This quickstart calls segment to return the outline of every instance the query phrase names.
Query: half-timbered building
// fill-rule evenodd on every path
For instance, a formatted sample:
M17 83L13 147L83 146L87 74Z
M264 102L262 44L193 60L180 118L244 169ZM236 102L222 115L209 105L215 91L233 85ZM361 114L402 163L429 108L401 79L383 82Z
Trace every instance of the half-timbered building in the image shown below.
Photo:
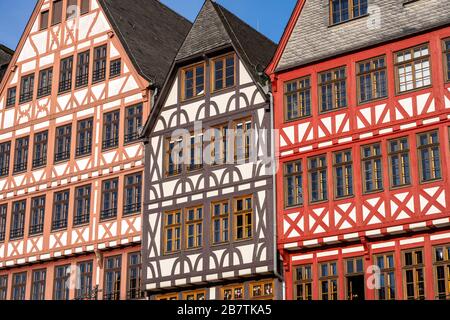
M267 71L271 78L275 99L275 128L279 129L278 146L280 154L280 166L277 172L278 246L283 257L287 298L303 300L314 299L450 299L450 186L449 182L450 158L449 130L450 124L450 5L446 0L411 1L389 0L299 0L272 62Z
M275 50L275 44L215 2L206 0L178 54L166 83L146 126L145 179L145 209L143 225L143 284L152 299L280 299L280 284L277 274L277 257L275 247L272 156L272 144L269 130L271 123L271 108L267 81L263 72Z
M38 0L34 10L0 85L0 299L140 299L142 192L143 170L143 144L139 141L140 129L148 117L157 88L162 86L177 51L191 26L189 22L156 0Z

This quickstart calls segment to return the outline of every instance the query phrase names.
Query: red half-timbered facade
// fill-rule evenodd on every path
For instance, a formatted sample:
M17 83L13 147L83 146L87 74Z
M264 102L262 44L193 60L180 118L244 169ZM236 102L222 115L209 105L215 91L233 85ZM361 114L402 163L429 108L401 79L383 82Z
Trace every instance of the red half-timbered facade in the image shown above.
M1 83L0 98L0 299L30 300L57 299L142 299L140 284L141 264L141 228L143 164L143 145L139 140L140 128L148 117L155 88L161 85L179 46L191 24L157 1L134 1L125 7L122 1L85 0L39 0ZM154 32L154 23L161 24L161 18L167 27L160 27ZM140 26L132 26L128 21L139 19ZM154 51L164 50L164 56ZM162 42L166 38L170 48ZM146 43L137 37L147 38Z
M350 299L450 299L450 134L450 50L449 11L444 1L416 1L409 3L398 1L333 1L299 0L272 62L267 71L272 80L275 106L274 121L278 134L279 167L277 173L278 247L283 258L287 299ZM350 2L351 13L340 5Z

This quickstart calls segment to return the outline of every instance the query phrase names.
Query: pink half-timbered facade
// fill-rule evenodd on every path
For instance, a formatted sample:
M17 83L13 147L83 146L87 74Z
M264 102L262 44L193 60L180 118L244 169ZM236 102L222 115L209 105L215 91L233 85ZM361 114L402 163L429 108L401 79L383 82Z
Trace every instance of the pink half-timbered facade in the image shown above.
M278 147L280 164L277 176L278 247L283 257L287 298L303 300L318 299L448 299L450 295L450 186L449 181L450 73L450 32L447 6L441 1L402 3L398 1L321 1L299 0L271 65L267 70L272 80L275 103L275 128L279 129ZM342 2L354 4L352 12L341 6ZM440 12L428 16L426 12Z
M124 10L122 1L84 0L39 0L1 83L0 96L0 299L140 299L141 190L143 175L143 146L139 139L139 131L149 114L155 88L161 85L173 59L190 23L156 1L135 1ZM168 26L154 31L153 25L163 18ZM139 19L142 25L131 27L128 21ZM168 44L157 43L164 37L157 32L166 35ZM164 50L164 57L160 56L156 50ZM139 39L137 35L147 38L147 43Z

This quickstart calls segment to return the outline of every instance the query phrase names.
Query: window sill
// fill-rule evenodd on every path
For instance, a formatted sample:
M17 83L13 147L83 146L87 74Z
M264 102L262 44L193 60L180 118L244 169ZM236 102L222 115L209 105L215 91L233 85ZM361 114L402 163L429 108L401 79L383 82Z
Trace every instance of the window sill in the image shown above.
M284 121L285 124L287 124L303 120L308 119L314 117L311 115L306 115L308 116L303 116L293 119L289 119L285 118Z
M373 103L379 102L383 100L387 100L388 98L388 94L387 96L373 99L366 101L358 101L358 106L363 106L368 104Z
M330 28L340 26L349 22L355 21L361 19L368 17L371 14L367 13L366 14L353 18L347 20L332 24L331 22L329 23L328 28ZM413 0L415 1L417 0Z
M364 196L368 195L372 195L377 193L381 193L385 191L384 188L383 189L379 189L371 191L363 191L362 195Z
M435 179L422 181L422 179L419 184L421 185L425 185L429 184L443 181L443 179L441 178L437 178Z
M396 91L395 97L399 97L403 95L415 92L422 90L429 89L433 87L433 85L432 84L418 88L411 89L406 91L398 92Z
M335 108L330 110L323 111L319 111L319 116L324 115L335 112L348 109L348 106L344 106L346 107Z

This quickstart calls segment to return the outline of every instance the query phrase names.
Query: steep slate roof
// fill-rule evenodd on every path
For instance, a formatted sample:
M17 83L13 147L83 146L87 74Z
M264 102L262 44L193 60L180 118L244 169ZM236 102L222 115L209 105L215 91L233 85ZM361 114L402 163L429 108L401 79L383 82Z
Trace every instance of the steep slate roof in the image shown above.
M270 61L276 49L276 44L230 12L222 6L210 0L206 0L190 31L185 40L176 57L176 62L188 59L197 55L229 46L233 46L236 49L257 80L258 78L258 71L263 71Z
M176 54L192 25L189 21L166 6L157 0L98 0L115 30L137 70L144 78L153 83L158 87L162 87Z
M403 0L369 0L369 16L360 18L334 26L329 27L329 0L304 0L306 1L282 55L277 67L278 71L302 65L348 52L389 41L438 27L450 24L450 5L449 0L420 0L405 4ZM378 28L371 26L372 21L376 23Z
M5 46L1 44L0 45L0 81L1 81L5 73L9 63L12 58L14 51Z

